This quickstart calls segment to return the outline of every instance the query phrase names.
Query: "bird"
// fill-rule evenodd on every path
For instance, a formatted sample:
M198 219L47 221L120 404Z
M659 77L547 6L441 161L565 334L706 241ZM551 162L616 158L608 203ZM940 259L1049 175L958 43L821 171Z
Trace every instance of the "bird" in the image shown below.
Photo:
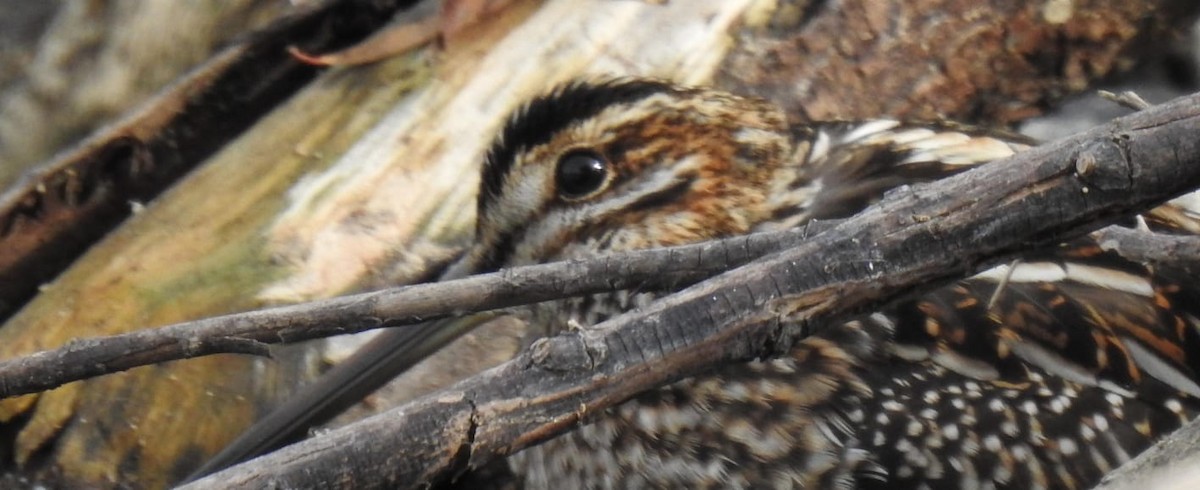
M841 322L801 340L782 356L729 365L638 395L610 409L593 413L573 431L510 456L507 463L521 486L585 488L1085 488L1200 413L1200 317L1198 295L1183 273L1131 262L1085 237L1023 254L1018 260ZM766 100L642 77L570 81L520 106L508 119L483 158L474 242L442 277L451 278L531 264L592 257L638 249L672 246L800 226L813 220L850 217L901 185L919 185L999 160L1037 144L1010 132L941 121L812 121L788 115ZM604 293L543 303L516 311L529 325L528 341L590 326L670 294L669 290ZM419 334L385 334L332 385L345 394L355 378L389 378L412 361L393 362L405 352L430 350ZM1197 214L1178 199L1130 220L1129 225L1167 233L1196 233ZM296 405L309 414L314 401L330 404L328 389ZM294 417L275 426L297 427Z

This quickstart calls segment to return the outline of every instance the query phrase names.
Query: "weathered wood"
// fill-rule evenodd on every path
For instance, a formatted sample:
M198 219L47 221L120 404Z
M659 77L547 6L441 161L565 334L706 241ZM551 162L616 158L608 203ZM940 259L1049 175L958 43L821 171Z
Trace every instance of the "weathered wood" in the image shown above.
M12 187L0 194L0 319L6 318L33 296L41 283L51 280L84 251L132 213L131 202L143 202L155 197L316 76L316 69L296 63L284 50L289 44L301 42L319 47L344 43L356 33L330 27L353 23L355 15L369 17L370 11L329 8L302 11L218 52L143 105L136 95L151 90L155 82L130 75L148 72L160 77L179 71L195 62L188 59L220 39L198 34L199 39L179 39L182 60L169 55L176 50L145 43L146 29L161 29L161 23L179 21L201 28L208 23L227 23L226 16L249 16L255 9L245 5L222 8L179 9L179 19L162 19L171 9L124 7L107 13L118 25L103 25L114 33L102 47L86 35L82 46L62 46L48 41L47 58L51 53L96 50L118 67L79 63L59 68L70 73L35 76L15 94L0 98L9 108L0 113L0 171L0 187ZM121 107L138 107L90 137L42 165L28 168L25 160L47 151L24 147L60 141L77 126L89 124L88 118L104 111L90 109L105 93L116 99L104 103L121 104L120 96L130 97ZM50 93L75 85L90 88L74 95L91 101L57 100ZM69 18L59 29L84 29L77 24L97 20ZM131 78L146 85L136 89L120 86ZM40 101L37 109L19 101L30 98ZM374 14L385 15L396 5L385 6ZM64 10L88 10L81 4L73 4ZM131 71L120 76L110 74L123 67ZM38 87L37 81L60 88ZM44 114L55 106L61 113Z
M286 191L303 176L330 164L322 155L337 155L352 143L353 130L371 126L381 116L370 108L395 103L426 70L418 60L399 59L362 70L358 79L333 79L317 84L298 96L303 102L282 107L222 151L157 202L93 248L65 274L41 289L40 296L0 329L0 358L64 344L74 338L258 307L264 304L255 294L288 270L264 245L262 234L286 205ZM301 356L284 352L272 363L241 357L214 358L194 363L152 367L86 384L73 384L48 393L0 402L0 421L20 421L20 430L9 444L16 463L36 474L39 470L69 482L160 488L182 477L203 455L216 451L311 369ZM356 92L356 85L372 80L380 89Z
M26 170L46 160L150 98L162 88L243 34L263 28L282 16L299 14L302 8L270 0L229 0L215 3L149 4L104 0L87 2L51 1L5 4L0 17L0 57L12 55L0 69L0 188L6 188Z

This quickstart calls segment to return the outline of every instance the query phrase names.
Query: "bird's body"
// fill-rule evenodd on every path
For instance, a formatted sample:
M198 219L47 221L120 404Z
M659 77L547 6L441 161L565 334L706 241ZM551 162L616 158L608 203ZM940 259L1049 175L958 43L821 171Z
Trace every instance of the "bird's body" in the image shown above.
M1063 248L1032 254L1011 268L999 268L834 328L801 342L786 357L730 366L640 396L593 418L571 433L513 456L512 467L529 487L790 487L1083 488L1195 415L1200 408L1195 349L1199 346L1196 320L1172 301L1185 292L1171 278L1109 255L1084 239ZM798 225L810 219L851 215L895 186L935 179L1024 149L1029 142L1017 137L946 125L906 125L893 121L788 125L784 116L762 101L644 81L570 85L533 102L513 117L485 164L476 244L464 262L477 271L648 247L667 246ZM549 303L536 308L531 322L541 336L552 334L570 324L587 326L653 299L653 293L618 293Z
M510 458L513 470L527 487L596 488L670 487L1083 488L1200 412L1200 315L1197 291L1179 275L1120 260L1084 238L1058 248L1028 253L1018 264L997 268L819 332L780 358L727 366L638 396L610 410L590 415L581 428ZM483 167L475 243L447 275L452 277L521 265L688 243L800 225L811 219L849 216L882 197L889 188L933 180L1021 151L1031 143L1021 137L945 124L905 124L891 121L796 123L764 101L644 79L569 84L525 105L507 122ZM665 292L619 292L545 303L530 309L532 337L552 335L571 325L583 328L650 301ZM1159 228L1198 229L1188 210L1168 205L1148 217ZM339 389L349 381L336 378L329 385Z
M1069 380L1018 357L1009 361L1016 370L999 376L984 365L962 366L964 359L944 359L957 370L930 359L930 349L895 343L890 330L905 324L891 315L877 314L801 342L787 357L725 367L638 397L597 417L581 429L514 456L513 467L529 487L608 488L657 487L794 488L1088 488L1106 473L1198 413L1195 398L1175 393L1131 396L1121 387L1107 388ZM1064 362L1060 359L1035 359L1041 362Z

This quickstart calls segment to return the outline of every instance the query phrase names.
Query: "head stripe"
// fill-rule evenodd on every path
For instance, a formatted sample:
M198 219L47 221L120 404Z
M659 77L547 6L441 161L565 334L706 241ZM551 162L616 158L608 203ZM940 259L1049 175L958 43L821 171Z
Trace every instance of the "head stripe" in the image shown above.
M593 117L605 109L614 105L635 102L653 95L673 90L671 85L661 81L629 79L600 82L572 82L557 88L545 95L535 98L513 114L488 152L483 168L478 206L480 216L502 191L504 182L513 167L517 154L537 145L548 142L554 135L576 123Z

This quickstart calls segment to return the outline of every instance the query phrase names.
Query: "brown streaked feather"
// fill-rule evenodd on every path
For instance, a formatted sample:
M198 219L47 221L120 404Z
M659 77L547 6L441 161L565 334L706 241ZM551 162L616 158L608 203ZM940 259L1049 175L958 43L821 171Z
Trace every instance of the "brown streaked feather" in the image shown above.
M513 457L514 469L527 475L529 485L755 487L785 486L895 488L981 486L1012 488L1084 488L1200 411L1200 337L1197 332L1197 288L1174 273L1127 261L1084 238L1026 254L1016 264L1000 267L837 326L802 342L786 357L724 368L638 397L611 411L594 415L589 426ZM923 124L867 121L815 123L790 129L794 145L787 161L763 161L773 176L765 182L722 172L688 174L699 182L719 173L721 185L765 186L765 207L751 227L756 230L787 228L814 218L848 217L881 198L887 189L939 179L1023 150L1034 143L1024 137L946 123ZM569 301L541 310L543 321L560 321L563 315L595 322L628 308L630 295L619 301ZM753 210L759 201L719 202L731 196L680 191L671 195L697 209L697 227L721 223L734 203ZM1146 220L1154 228L1182 232L1200 229L1185 198L1148 212ZM600 225L654 234L667 207L640 206L636 212ZM674 244L685 235L658 234L656 245Z
M804 219L826 219L848 217L879 199L885 191L900 186L936 180L968 169L972 166L1009 156L1034 144L1032 140L1024 137L944 122L934 123L905 123L889 120L819 123L793 129L793 134L802 142L795 160L800 166L791 188L811 195L801 208Z
M1019 260L820 331L779 358L728 366L638 396L610 410L588 414L587 426L511 457L512 467L528 487L643 487L1084 488L1200 412L1200 291L1185 271L1129 262L1086 237L1065 244L1024 253ZM633 249L674 245L799 225L811 219L848 216L881 199L889 188L939 179L1017 152L1033 143L1023 137L947 123L828 122L789 127L780 111L763 101L708 90L631 80L572 84L530 104L509 122L485 163L475 246L450 270L463 273ZM625 291L537 304L532 310L531 333L551 336L568 324L583 328L653 301L662 292ZM555 166L564 155L583 150L603 157L604 178L586 194L556 194ZM1174 233L1195 233L1200 227L1194 198L1185 196L1128 223Z

